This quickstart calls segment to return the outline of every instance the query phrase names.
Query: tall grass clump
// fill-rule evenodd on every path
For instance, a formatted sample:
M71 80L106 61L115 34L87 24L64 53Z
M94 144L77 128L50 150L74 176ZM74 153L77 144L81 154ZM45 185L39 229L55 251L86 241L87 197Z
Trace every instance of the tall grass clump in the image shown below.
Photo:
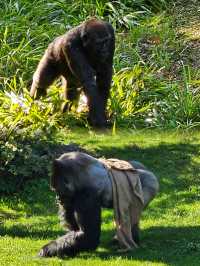
M184 128L191 128L200 126L200 88L199 72L191 74L191 67L183 65L182 68L182 81L178 83L174 83L170 86L169 93L166 98L161 101L157 104L157 111L161 114L159 117L159 124L171 128L177 127Z
M154 114L155 114L155 104L160 100L165 97L166 93L166 84L161 80L157 79L153 68L145 66L141 64L137 64L131 69L125 69L120 71L114 75L113 80L113 86L111 92L110 102L110 106L111 117L116 120L117 124L122 124L129 127L146 126L156 126L157 118Z
M114 75L113 80L113 86L111 92L110 103L109 108L111 116L116 123L119 124L130 127L145 126L149 127L170 128L191 128L200 126L200 96L199 92L200 88L199 85L200 83L196 73L192 78L189 66L183 66L182 73L183 81L166 83L163 79L159 79L154 68L149 67L139 64L130 69L124 69Z

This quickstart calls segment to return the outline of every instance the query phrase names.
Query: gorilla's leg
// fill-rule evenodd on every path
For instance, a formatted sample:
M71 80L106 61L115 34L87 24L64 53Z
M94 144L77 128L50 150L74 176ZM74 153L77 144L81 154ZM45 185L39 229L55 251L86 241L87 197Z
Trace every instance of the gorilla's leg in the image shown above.
M106 126L107 125L106 116L106 107L109 95L110 88L111 84L112 74L112 64L104 64L101 68L97 73L96 77L97 85L98 93L99 91L101 101L98 106L98 111L102 118L102 126Z
M62 109L62 112L70 111L72 107L73 104L77 106L78 106L79 100L80 98L81 88L77 88L77 84L73 84L73 83L69 78L62 76L62 81L63 93L63 97L66 102L64 102L61 109Z
M39 255L43 257L56 256L65 256L63 255L73 256L80 251L95 250L99 243L100 234L101 220L101 210L100 203L99 199L94 195L96 195L95 191L91 191L91 190L80 192L78 196L74 203L74 207L77 219L77 222L79 226L79 231L71 231L56 240L52 241L46 245L40 250Z
M130 161L130 162L138 172L142 187L144 198L144 207L146 207L156 195L159 189L159 184L157 179L155 175L151 172L147 170L145 166L141 163L137 161ZM133 239L138 245L140 241L139 237L139 233L140 229L139 228L139 224L135 224L132 228L132 233Z

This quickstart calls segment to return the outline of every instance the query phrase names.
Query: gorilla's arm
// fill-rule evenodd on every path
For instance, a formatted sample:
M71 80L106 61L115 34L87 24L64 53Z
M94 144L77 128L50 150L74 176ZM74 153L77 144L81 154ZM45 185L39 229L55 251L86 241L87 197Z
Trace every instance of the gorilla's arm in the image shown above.
M34 74L30 92L30 96L33 97L38 98L41 96L45 96L46 94L46 90L53 82L59 75L59 69L55 62L53 61L57 60L51 55L52 53L52 44L50 44L44 54L40 61Z
M110 42L107 46L105 50L107 56L104 55L106 60L105 60L98 65L96 71L97 69L96 77L98 89L101 95L106 101L109 94L109 92L111 85L113 70L112 65L113 67L113 61L115 46L115 40L114 31L111 25L109 23L107 24L110 34Z
M57 197L57 199L59 206L59 213L61 224L68 229L74 231L78 231L79 229L79 228L76 221L74 214L74 199L72 198L62 199L64 198Z
M104 112L104 111L101 106L102 100L98 89L97 88L97 83L95 78L96 74L96 72L93 68L89 63L84 53L83 49L78 46L78 44L72 45L70 42L65 48L65 49L64 53L69 66L72 72L79 80L83 87L84 92L87 97L88 101L89 111L89 120L93 125L98 124L104 123L105 117L102 113ZM98 110L100 109L100 106L102 110ZM109 87L108 85L107 90Z
M80 251L95 250L99 243L100 234L101 218L101 212L100 203L99 199L95 195L96 193L91 189L87 191L80 192L78 197L74 203L74 207L77 219L79 226L79 231L71 231L56 240L52 241L46 245L40 250L39 255L43 257L60 256L68 255L69 256L74 256Z
M97 71L96 80L98 88L98 91L100 95L99 110L102 117L106 120L106 116L105 111L109 94L110 89L111 85L112 75L112 64L113 63L109 64L108 63L103 65L102 66L100 71Z
M68 65L72 73L77 77L81 84L85 87L89 87L95 86L96 88L95 75L95 71L90 64L87 59L87 56L84 51L82 47L81 48L82 44L75 40L73 42L73 40L65 45L62 50L63 52Z

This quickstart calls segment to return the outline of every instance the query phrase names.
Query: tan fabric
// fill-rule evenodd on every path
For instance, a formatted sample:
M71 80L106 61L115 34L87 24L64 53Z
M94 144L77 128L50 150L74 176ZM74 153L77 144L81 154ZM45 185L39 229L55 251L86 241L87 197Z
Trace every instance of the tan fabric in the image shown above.
M127 251L137 247L137 245L132 238L132 234L131 230L132 226L139 223L141 212L143 208L144 203L143 194L141 183L136 169L128 162L116 159L100 159L108 171L112 182L113 196L113 200L114 216L117 232L117 238L119 242L121 247L121 251Z

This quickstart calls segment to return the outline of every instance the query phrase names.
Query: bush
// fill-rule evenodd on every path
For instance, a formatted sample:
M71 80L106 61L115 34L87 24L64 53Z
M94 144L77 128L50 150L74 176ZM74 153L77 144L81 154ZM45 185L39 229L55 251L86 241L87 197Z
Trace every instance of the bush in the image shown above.
M52 156L49 152L48 148L41 144L37 144L30 141L24 142L19 142L19 138L14 140L11 140L6 142L0 141L0 156L1 160L0 171L0 193L9 194L17 191L22 188L27 180L33 179L46 178L49 176L50 166L49 161Z
M52 140L52 136L46 134L46 132L40 130L40 132L36 131L33 137L33 132L29 136L29 132L23 132L23 138L21 134L17 134L5 141L1 135L0 142L0 182L0 194L12 194L22 189L27 181L30 180L49 179L51 172L52 163L51 163L54 158L65 152L76 151L78 150L88 152L75 144L70 144L66 145L50 141Z

